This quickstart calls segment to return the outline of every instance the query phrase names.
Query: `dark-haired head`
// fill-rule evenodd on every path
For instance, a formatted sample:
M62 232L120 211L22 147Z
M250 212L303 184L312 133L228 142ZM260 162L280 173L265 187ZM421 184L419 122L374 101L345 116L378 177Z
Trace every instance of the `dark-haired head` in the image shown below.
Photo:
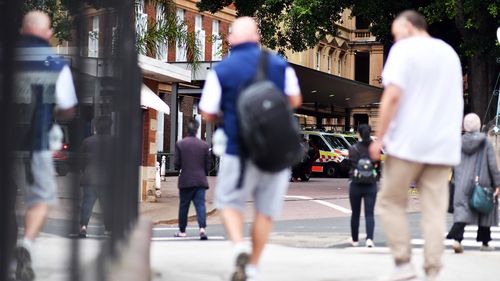
M367 144L371 142L371 127L367 124L361 124L358 128L358 132L361 138L361 140L362 142Z
M95 129L97 134L101 135L105 135L110 134L112 122L111 118L108 116L100 116L96 118L94 122Z
M197 120L193 119L191 120L190 120L188 124L187 129L188 136L192 136L190 137L196 136L196 135L198 131L199 126L199 122Z

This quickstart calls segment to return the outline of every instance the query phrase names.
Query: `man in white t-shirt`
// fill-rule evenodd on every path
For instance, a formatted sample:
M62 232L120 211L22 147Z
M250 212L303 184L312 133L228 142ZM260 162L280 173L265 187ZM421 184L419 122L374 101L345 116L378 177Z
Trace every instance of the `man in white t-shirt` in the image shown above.
M384 146L387 156L384 167L382 185L378 201L378 206L383 227L396 264L396 270L388 280L404 280L414 278L416 274L410 262L411 256L410 232L406 216L407 198L407 186L416 181L419 192L422 211L422 229L425 242L424 250L425 256L424 267L428 280L434 280L442 267L441 257L444 250L443 235L446 231L446 214L448 198L448 180L450 173L450 168L460 162L461 139L461 122L463 114L463 86L461 66L458 55L450 46L441 40L433 38L426 32L427 26L424 16L414 11L404 11L394 21L391 29L396 42L391 49L382 74L383 82L385 87L380 107L380 118L376 134L377 140L371 144L370 153L373 159L380 159L380 151Z

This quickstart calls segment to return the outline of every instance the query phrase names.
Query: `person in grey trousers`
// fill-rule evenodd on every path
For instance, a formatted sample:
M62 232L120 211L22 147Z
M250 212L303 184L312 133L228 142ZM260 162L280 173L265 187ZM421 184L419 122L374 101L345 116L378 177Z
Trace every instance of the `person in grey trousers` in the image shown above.
M487 139L486 135L480 132L481 122L479 117L475 113L471 113L465 116L463 124L465 133L462 138L462 151L460 164L454 168L454 173L455 187L453 201L453 219L454 223L447 236L448 239L454 239L453 250L457 253L463 253L463 248L461 241L463 240L465 226L469 224L478 226L477 236L476 241L482 242L481 251L490 251L495 249L488 244L491 239L491 235L490 226L498 226L498 203L497 196L500 190L500 173L497 167L496 156L492 145ZM490 187L495 189L495 205L492 211L487 215L482 215L469 207L469 199L473 189L476 175L476 162L483 152L479 177L479 182L481 186Z
M175 156L174 165L176 170L180 170L179 180L178 184L180 201L179 210L179 231L174 235L177 237L187 237L186 229L188 220L188 213L191 201L193 201L196 211L199 229L200 240L207 240L206 229L206 217L205 192L209 187L207 179L207 175L210 167L209 148L206 142L196 137L197 132L200 124L195 120L191 120L188 124L187 128L188 132L188 136L176 143L175 150Z

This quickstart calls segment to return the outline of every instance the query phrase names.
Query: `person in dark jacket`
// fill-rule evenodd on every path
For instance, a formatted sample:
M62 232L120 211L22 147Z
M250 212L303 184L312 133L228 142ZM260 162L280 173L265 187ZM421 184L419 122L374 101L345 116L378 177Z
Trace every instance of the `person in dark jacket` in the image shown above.
M463 239L464 231L466 224L478 225L477 237L476 240L482 242L481 251L490 251L494 248L488 245L491 240L491 235L490 226L498 226L498 203L497 196L500 190L500 173L497 167L496 156L492 145L487 139L485 134L479 132L481 125L480 119L475 113L471 113L465 116L463 124L465 133L462 138L462 151L460 164L454 168L454 172L455 188L453 200L453 219L454 223L447 236L448 239L454 239L453 250L457 253L463 253L463 247L461 243ZM482 152L483 156L480 165L479 182L481 186L495 188L495 205L492 212L487 215L482 215L469 207L469 199L473 189L476 175L476 162Z
M174 165L176 170L180 170L179 180L178 184L180 201L179 210L179 232L174 236L179 237L187 237L186 228L190 203L193 202L196 210L199 229L200 240L207 240L206 229L206 219L205 192L208 187L207 175L209 171L210 164L209 157L209 148L206 142L195 137L199 127L199 123L195 120L191 120L188 125L188 136L176 143L175 150L175 158Z
M355 171L358 165L358 161L363 158L370 159L368 149L372 140L370 134L371 130L370 126L366 124L359 125L358 131L361 141L355 144L349 148L350 174L350 179L349 198L352 210L351 223L351 233L352 239L351 244L355 247L359 245L359 225L362 199L364 201L365 219L367 236L365 245L368 247L374 247L373 239L375 222L374 221L374 210L377 193L377 188L376 177L370 183L363 183L357 182L354 176Z
M111 131L112 121L109 116L99 116L94 120L95 134L83 140L81 149L82 155L82 172L80 180L80 185L83 191L83 195L81 203L80 218L80 227L79 238L87 238L87 227L91 217L93 208L98 198L101 207L105 213L108 211L106 196L108 196L106 188L106 167L109 161L104 158L105 150L112 146L112 141ZM111 223L107 215L104 215L104 222L105 230L108 231Z

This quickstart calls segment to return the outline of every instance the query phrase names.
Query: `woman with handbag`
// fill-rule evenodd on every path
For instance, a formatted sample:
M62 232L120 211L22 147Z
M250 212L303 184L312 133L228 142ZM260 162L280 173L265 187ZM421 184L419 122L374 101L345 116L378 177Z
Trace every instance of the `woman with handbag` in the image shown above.
M454 168L454 180L455 184L453 200L453 218L454 223L446 238L449 239L454 239L453 248L456 253L463 253L463 248L461 241L463 240L464 230L466 225L478 225L477 237L476 240L482 242L481 251L490 251L494 249L488 244L491 239L491 235L490 226L498 226L498 203L497 196L500 190L500 173L497 167L496 156L492 145L487 139L486 135L480 132L481 122L479 117L473 113L465 115L463 125L465 133L462 138L462 154L461 163Z

